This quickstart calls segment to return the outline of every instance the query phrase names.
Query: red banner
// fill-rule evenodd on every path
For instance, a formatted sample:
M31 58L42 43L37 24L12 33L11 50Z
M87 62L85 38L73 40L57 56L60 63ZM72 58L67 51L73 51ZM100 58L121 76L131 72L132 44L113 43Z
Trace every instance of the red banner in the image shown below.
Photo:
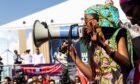
M54 75L59 75L62 69L62 65L60 64L39 64L37 65L32 64L28 65L20 65L20 69L24 71L27 75L31 76L40 75L47 75L45 74ZM16 71L15 69L14 71Z

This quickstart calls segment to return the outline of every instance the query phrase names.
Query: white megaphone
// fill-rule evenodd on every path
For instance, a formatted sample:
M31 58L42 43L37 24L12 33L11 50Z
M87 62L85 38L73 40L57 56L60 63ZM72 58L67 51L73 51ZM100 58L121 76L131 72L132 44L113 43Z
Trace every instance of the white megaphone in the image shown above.
M46 25L48 24L42 23L38 20L37 19L34 23L33 28L33 38L35 46L38 47L43 43L49 40L54 39L63 39L63 38L65 39L69 37L70 35L71 37L72 38L79 38L83 37L83 27L81 26L76 25L66 26L51 26L53 27Z

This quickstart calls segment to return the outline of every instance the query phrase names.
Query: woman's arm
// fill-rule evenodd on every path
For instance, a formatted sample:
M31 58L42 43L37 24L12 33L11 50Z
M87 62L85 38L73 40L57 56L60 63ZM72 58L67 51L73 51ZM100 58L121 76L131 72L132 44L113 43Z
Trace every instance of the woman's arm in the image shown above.
M93 76L91 67L85 64L81 61L79 57L76 53L72 47L70 47L69 54L72 58L74 62L75 62L77 66L80 70L88 79L89 80L93 80Z
M117 50L114 55L114 59L119 62L119 63L125 65L123 66L127 66L130 65L128 53L127 47L126 44L127 46L125 37L121 37L118 42L118 50L117 48L118 52Z
M97 38L98 42L98 45L102 47L103 49L104 47L104 49L110 57L111 57L119 64L123 66L129 66L130 65L128 53L127 44L126 34L126 30L122 29L121 32L120 30L116 38L117 44L117 51L113 51L113 48L112 48L102 40L102 38L99 34L98 32L98 39ZM99 32L103 32L101 31L100 31Z
M120 39L118 41L117 48L118 46L117 51L112 51L112 48L108 46L110 45L105 44L104 48L107 53L115 53L111 55L114 55L112 56L111 56L115 61L121 65L125 66L129 66L130 64L128 54L127 45L126 47L127 43L126 45L126 41L125 37L120 37Z

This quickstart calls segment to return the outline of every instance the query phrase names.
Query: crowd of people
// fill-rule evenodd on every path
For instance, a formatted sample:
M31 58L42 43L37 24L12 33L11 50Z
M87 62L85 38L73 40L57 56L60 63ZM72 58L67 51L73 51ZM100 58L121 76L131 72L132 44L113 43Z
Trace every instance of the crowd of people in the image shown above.
M30 50L30 49L25 50L24 53L21 54L17 51L19 50L14 50L14 54L13 52L14 58L14 64L23 65L24 65L28 64L26 65L31 64L43 64L45 63L45 59L43 55L40 51L38 47L33 55L32 53L31 55ZM21 70L18 71L22 71L20 72L17 71L19 69L13 69L16 70L17 73L14 74L16 75L11 75L14 77L8 76L4 77L4 79L3 81L2 73L3 75L4 71L6 68L4 70L4 65L1 61L2 61L2 58L0 58L0 63L1 63L0 66L0 81L2 82L4 81L4 84L14 84L12 83L17 84L27 84L27 80L28 80L27 76L29 75L25 74L27 75L21 73L25 73L23 72L25 71L21 72L23 71ZM38 82L33 80L31 81L33 82L29 84L35 84L35 82ZM29 79L31 80L33 78ZM40 84L42 84L41 82ZM44 84L46 84L45 82ZM48 82L47 84L49 84ZM21 74L18 74L19 73ZM45 78L44 79L45 81Z
M57 78L57 82L52 76L49 75L43 76L42 75L30 77L29 79L29 77L25 75L23 78L23 79L20 80L16 78L12 78L8 76L5 77L3 82L1 83L4 84L82 84L80 77L77 75L75 76L73 80L71 78L70 82L62 82L62 80L60 79L58 80Z
M37 48L35 53L33 54L30 53L30 49L25 50L23 54L19 54L17 50L14 50L15 58L15 64L41 64L45 63L45 58L41 52L40 52L39 48Z
M2 84L55 84L55 80L50 78L50 76L48 75L44 76L34 76L30 78L27 77L29 76L24 76L23 79L19 80L16 79L18 78L13 78L13 79L9 77L8 76L4 78L4 83Z
M66 56L62 56L62 55L66 52L64 51L59 48L58 50L61 54L62 57L58 57L60 55L58 54L57 54L57 58L55 59L57 59L55 63L62 63L63 68L62 72L59 73L63 75L57 76L54 77L58 77L56 81L56 78L52 78L55 76L49 75L45 75L47 74L42 75L38 75L40 74L34 76L30 76L30 75L26 73L27 72L23 70L19 68L20 69L15 69L17 68L13 69L16 71L15 72L12 76L13 77L9 76L3 77L5 78L1 80L1 83L6 84L59 84L57 83L61 84L65 84L69 83L67 84L71 83L75 84L75 82L79 82L77 81L81 79L76 80L78 79L73 80L75 79L71 78L73 79L70 79L70 73L69 75L68 70L67 68L68 64L65 57ZM19 50L14 50L15 60L15 65L16 63L18 67L19 65L38 64L45 64L44 61L43 55L38 48L37 48L35 53L32 55L31 56L30 51L29 49L25 50L23 54L19 54L18 51ZM75 77L78 78L78 76ZM50 71L49 73L51 73Z

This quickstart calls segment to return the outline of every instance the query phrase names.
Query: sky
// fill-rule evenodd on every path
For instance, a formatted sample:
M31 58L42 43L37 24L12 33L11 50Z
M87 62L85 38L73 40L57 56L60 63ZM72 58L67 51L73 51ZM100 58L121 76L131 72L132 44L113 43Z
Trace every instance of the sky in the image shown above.
M1 0L0 5L0 25L5 24L7 23L23 17L34 13L38 11L42 10L55 5L63 2L67 0Z
M69 1L67 0L1 0L0 5L0 25L4 25L5 24L21 18L32 14L45 9L58 4L62 3L66 1ZM98 1L99 2L103 2L106 0L92 0L96 2ZM116 3L115 4L117 3L118 6L118 0L112 0Z
M0 25L2 25L13 21L29 15L45 9L47 8L63 2L67 0L1 0L0 5ZM13 59L13 50L16 49L18 50L19 46L18 45L18 40L19 42L17 35L18 37L18 34L16 30L12 31L14 30L9 31L5 30L7 31L2 30L4 31L1 30L0 33L0 45L1 43L0 51L0 55L1 55L3 59L3 63L6 64L13 64L14 60L7 61L10 59ZM32 42L29 42L31 39L32 34L29 34L29 35L27 39L28 42L30 43ZM30 48L29 45L28 48Z

